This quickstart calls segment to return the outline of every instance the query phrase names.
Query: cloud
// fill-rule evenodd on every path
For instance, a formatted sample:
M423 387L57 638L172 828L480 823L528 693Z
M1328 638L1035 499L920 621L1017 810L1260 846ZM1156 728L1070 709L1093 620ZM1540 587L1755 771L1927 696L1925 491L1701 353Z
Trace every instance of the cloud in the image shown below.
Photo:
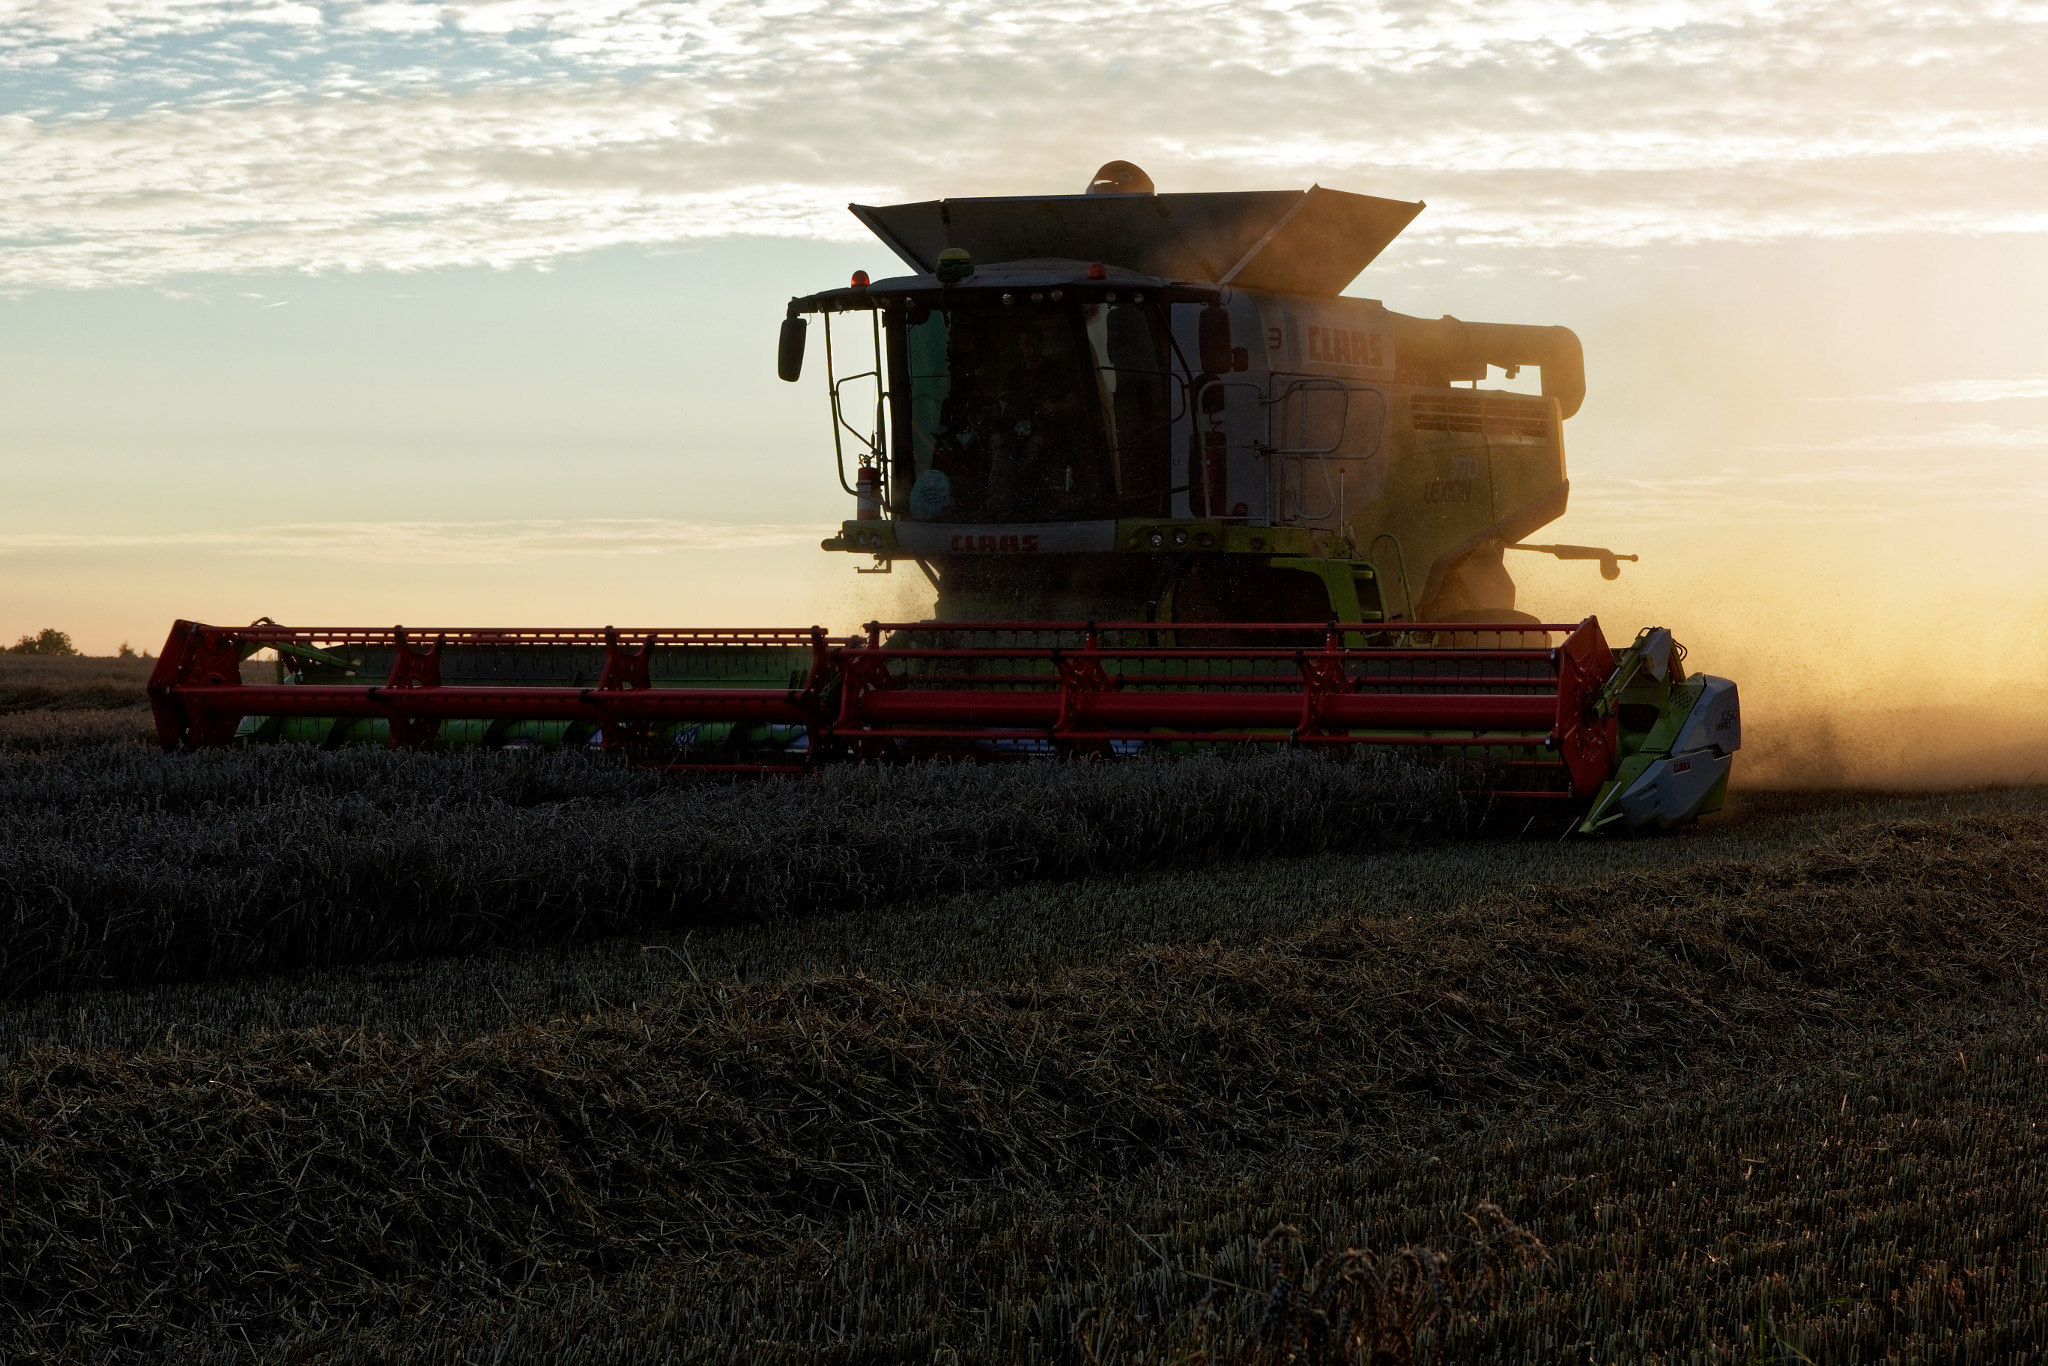
M1917 383L1890 393L1859 398L1824 399L1815 401L1846 402L1886 401L1912 403L1977 403L2048 398L2048 375L2003 379L1963 379Z
M1639 527L1678 524L1754 527L1770 525L1809 526L1910 523L1931 514L2009 512L2048 505L2048 481L2033 458L1999 458L1998 450L2023 451L2048 447L2048 429L2013 431L1996 440L1999 429L1971 428L1940 433L1915 445L1864 437L1829 445L1762 446L1751 449L1766 454L1857 452L1873 458L1821 468L1728 468L1663 478L1620 476L1585 469L1572 474L1572 514ZM1970 461L1914 459L1882 463L1883 455L1971 447L1984 455Z
M1822 443L1786 443L1757 446L1756 450L1774 452L1857 452L1910 451L1960 448L1981 450L2008 449L2026 450L2048 448L2048 427L2017 428L1981 423L1927 432L1889 432L1869 433Z
M610 245L746 234L857 238L846 200L1074 189L1107 156L1137 158L1169 190L1325 184L1432 202L1412 232L1423 245L1612 246L1878 233L2048 232L2048 189L2035 173L2048 143L2048 12L2014 5L1798 3L1382 3L1340 7L1300 0L1080 6L1068 0L863 0L696 0L338 0L321 8L275 0L14 0L0 29L0 160L0 283L21 287L125 284L190 273L529 263Z
M268 526L168 534L18 533L0 535L0 555L81 550L184 549L243 556L274 555L284 546L322 559L422 564L505 564L559 557L642 557L678 553L814 544L821 537L818 527L757 524L712 524L653 519L590 519L553 521L287 523Z

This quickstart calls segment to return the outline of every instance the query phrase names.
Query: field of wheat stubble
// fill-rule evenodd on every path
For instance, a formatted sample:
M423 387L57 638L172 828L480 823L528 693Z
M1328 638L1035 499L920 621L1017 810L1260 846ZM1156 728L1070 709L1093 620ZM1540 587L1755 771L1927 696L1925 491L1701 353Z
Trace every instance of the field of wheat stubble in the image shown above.
M1724 818L1669 839L1572 844L1473 835L1455 783L1409 765L1269 755L1188 763L915 769L737 786L623 772L581 755L157 754L127 661L36 661L36 678L0 678L0 1167L6 1174L0 1355L10 1360L963 1362L2016 1360L2048 1346L2048 1240L2038 1216L2048 1045L2039 981L2048 955L2048 804L2038 792L1738 794Z

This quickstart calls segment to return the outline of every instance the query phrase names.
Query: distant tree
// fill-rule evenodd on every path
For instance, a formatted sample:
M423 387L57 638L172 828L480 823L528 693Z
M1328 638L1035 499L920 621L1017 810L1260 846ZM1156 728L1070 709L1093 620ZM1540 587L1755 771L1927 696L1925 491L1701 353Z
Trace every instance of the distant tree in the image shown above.
M52 627L47 627L35 635L23 635L14 646L7 647L7 653L46 655L76 655L80 653L67 633Z
M126 659L140 658L128 642L124 640L117 651L117 658Z

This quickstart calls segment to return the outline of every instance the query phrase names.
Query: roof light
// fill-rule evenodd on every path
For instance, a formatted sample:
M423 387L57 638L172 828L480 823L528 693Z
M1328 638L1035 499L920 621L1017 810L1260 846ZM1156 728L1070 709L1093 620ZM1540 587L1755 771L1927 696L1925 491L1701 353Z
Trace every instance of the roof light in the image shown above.
M1087 267L1086 278L1092 281L1107 280L1107 270L1104 264L1100 262L1093 262Z
M855 270L851 277L851 288L864 289L870 285L870 278L867 272L863 270Z

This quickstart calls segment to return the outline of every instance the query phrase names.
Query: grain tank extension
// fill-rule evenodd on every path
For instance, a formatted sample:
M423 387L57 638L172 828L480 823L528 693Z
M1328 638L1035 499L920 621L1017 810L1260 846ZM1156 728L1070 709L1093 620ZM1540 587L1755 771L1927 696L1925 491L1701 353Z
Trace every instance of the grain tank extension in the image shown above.
M1110 162L1083 194L937 200L851 211L904 262L905 272L793 299L776 358L784 380L823 369L840 484L856 509L823 548L859 557L865 572L921 572L938 594L934 621L874 625L850 640L819 632L363 630L177 624L151 688L166 745L277 739L405 744L592 743L661 765L802 769L835 759L1128 753L1216 743L1413 747L1474 761L1494 790L1570 813L1583 830L1679 825L1720 806L1741 727L1734 684L1685 671L1683 649L1660 627L1612 650L1594 620L1548 624L1518 610L1511 565L1523 553L1595 561L1610 579L1628 556L1600 547L1530 543L1568 502L1563 427L1587 396L1581 344L1568 328L1411 317L1344 291L1424 206L1332 190L1159 194L1137 167ZM267 647L280 658L275 684L245 684L231 664ZM1517 393L1484 385L1533 372Z

